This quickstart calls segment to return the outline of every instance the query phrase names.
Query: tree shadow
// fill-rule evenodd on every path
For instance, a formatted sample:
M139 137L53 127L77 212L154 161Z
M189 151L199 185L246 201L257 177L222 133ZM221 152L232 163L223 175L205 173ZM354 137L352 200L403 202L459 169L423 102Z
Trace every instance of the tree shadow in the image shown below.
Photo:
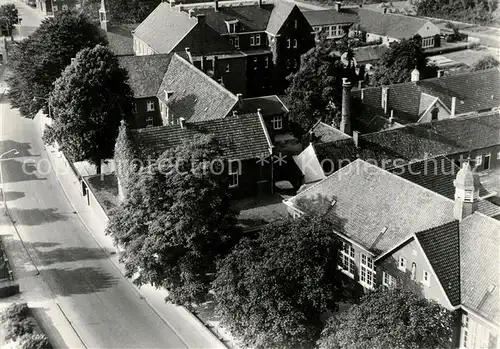
M0 155L12 149L16 149L19 152L16 156L13 152L6 155L1 159L10 159L24 157L28 157L41 156L39 155L35 155L31 153L32 148L30 143L22 143L12 140L5 140L0 142Z
M60 247L47 250L42 249L53 247L45 243L30 243L30 246L37 251L37 256L40 261L40 265L45 266L57 263L74 262L88 260L108 259L108 255L100 248L66 247L68 248Z
M191 118L197 118L204 114L204 110L199 110L198 103L198 99L196 95L192 94L187 94L183 96L179 96L174 93L168 103L168 107L172 110L175 115L182 115L187 121L191 121Z
M57 211L58 210L53 208L43 209L33 209L13 208L9 208L9 212L11 216L14 220L17 225L23 225L34 226L68 219L69 214L63 214Z
M35 173L37 170L37 166L32 162L23 162L12 159L1 161L3 179L4 183L11 183L28 181L37 180L45 180L45 178L38 177Z
M1 193L0 192L0 196L1 198L4 194L5 195L4 199L6 200L4 201L12 201L25 197L25 193L24 192L14 191L7 191L9 192Z
M120 279L98 268L88 267L82 267L80 268L65 268L43 269L40 270L41 274L46 278L57 280L57 287L52 287L52 291L57 295L62 296L68 296L82 294L89 294L103 291L116 285Z

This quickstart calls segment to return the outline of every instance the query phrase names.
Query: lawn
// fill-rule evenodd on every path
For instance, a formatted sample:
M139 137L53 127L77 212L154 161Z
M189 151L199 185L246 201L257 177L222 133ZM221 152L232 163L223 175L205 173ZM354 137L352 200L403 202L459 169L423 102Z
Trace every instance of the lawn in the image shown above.
M102 207L108 213L119 205L118 182L116 175L113 173L109 174L90 176L85 178L90 187L91 190Z

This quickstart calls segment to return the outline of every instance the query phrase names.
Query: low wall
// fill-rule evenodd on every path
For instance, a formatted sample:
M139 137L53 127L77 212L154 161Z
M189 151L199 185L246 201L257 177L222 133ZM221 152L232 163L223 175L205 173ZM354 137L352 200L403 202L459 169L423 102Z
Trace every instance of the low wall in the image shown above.
M20 292L19 285L14 279L14 275L7 255L3 245L0 240L0 259L2 259L2 263L5 263L4 267L7 274L7 278L0 280L0 298L6 298L17 294Z
M102 206L97 199L95 195L92 190L87 178L94 177L98 177L101 175L94 175L96 176L83 177L82 180L84 184L85 188L86 198L87 196L87 203L91 208L93 212L97 217L98 219L104 223L104 225L107 225L109 218Z

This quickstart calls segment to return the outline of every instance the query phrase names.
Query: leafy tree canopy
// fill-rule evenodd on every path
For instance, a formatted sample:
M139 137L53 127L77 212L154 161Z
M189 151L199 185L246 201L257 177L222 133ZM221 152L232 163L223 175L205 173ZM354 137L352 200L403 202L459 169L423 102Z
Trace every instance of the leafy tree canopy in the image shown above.
M386 85L407 82L411 80L411 73L415 67L419 70L420 76L420 80L437 76L437 68L429 64L428 60L424 54L421 44L421 38L417 36L411 39L404 39L399 42L394 42L390 44L390 48L380 59L375 70L373 77L373 83L376 85Z
M44 138L47 143L57 142L63 151L74 161L87 160L96 166L99 173L101 161L112 157L119 126L122 119L128 119L131 115L133 95L127 81L128 77L126 71L119 67L118 61L112 52L105 46L98 45L91 49L87 48L78 53L74 62L65 69L60 78L56 80L54 89L51 94L49 100L54 123L45 130Z
M225 254L228 249L240 235L236 225L237 212L231 206L227 180L216 175L209 168L211 163L220 157L220 149L213 137L198 134L194 138L173 149L168 150L158 159L157 163L141 169L137 174L136 180L128 187L127 195L118 210L112 214L106 231L125 249L120 259L125 263L126 275L133 278L137 285L149 284L167 289L169 293L169 300L178 304L188 305L203 301L208 293L210 282L210 273L214 273L216 260Z
M351 306L348 310L335 317L330 318L318 343L320 349L375 349L398 348L404 349L431 348L450 348L451 341L453 316L451 312L444 308L434 301L428 300L409 290L397 289L387 290L380 288L363 296L360 304Z
M80 50L93 47L97 44L106 44L107 40L102 31L92 23L85 14L65 11L44 20L38 29L26 39L13 47L12 56L8 64L11 73L7 81L10 88L9 96L12 106L19 109L20 113L25 117L33 117L47 102L41 98L47 98L53 88L53 84L67 66ZM35 96L40 98L34 100Z
M471 68L471 71L475 71L491 69L491 68L498 67L500 63L494 56L490 55L488 55L475 62Z
M287 92L289 99L290 118L299 126L297 133L302 134L306 132L317 120L321 119L325 122L339 126L340 121L342 86L342 78L347 77L354 86L357 80L353 66L345 67L340 60L340 57L333 53L337 48L331 41L323 37L315 47L302 56L302 60L300 70L289 77L291 82Z
M331 223L324 218L308 216L298 219L286 219L265 226L256 240L243 239L224 260L219 263L216 278L213 284L214 292L222 319L232 333L238 336L249 346L257 349L264 348L313 348L323 326L321 315L325 312L335 310L339 301L343 300L346 295L344 287L344 275L337 270L340 244L330 229Z
M0 6L0 25L2 29L6 31L8 35L12 35L12 31L14 27L14 25L18 23L19 18L18 14L18 10L14 4L10 3L11 4L5 4Z
M441 18L449 20L463 21L468 23L489 24L496 19L493 12L498 8L498 2L494 0L420 0L417 5L417 15Z

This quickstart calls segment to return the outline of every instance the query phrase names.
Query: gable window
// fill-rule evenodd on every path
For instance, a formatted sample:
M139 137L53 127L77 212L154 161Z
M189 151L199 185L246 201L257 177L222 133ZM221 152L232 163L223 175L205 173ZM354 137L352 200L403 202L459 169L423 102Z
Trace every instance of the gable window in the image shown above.
M274 130L281 130L283 126L283 122L282 117L281 115L277 116L274 116L271 120L272 125Z
M133 113L137 113L138 112L137 108L137 104L134 102L133 101L132 106Z
M406 272L406 259L403 257L399 257L398 265L398 269L404 272Z
M387 287L388 288L392 288L396 286L396 281L394 277L388 273L387 272L383 272L383 280L382 282L383 286Z
M429 272L424 270L422 279L422 283L427 286L430 286L430 274Z
M239 184L240 166L240 162L238 161L230 161L229 164L228 172L229 176L229 187L232 188L237 187Z
M148 112L152 111L156 111L155 110L154 100L148 100L147 103L147 110Z
M298 27L298 20L295 19L294 22L294 28L297 29Z
M153 126L153 117L150 116L146 118L146 127L150 127Z
M360 274L360 283L365 287L369 288L373 288L374 284L374 277L375 273L374 266L372 258L362 253L361 252Z
M230 66L228 63L226 66L225 72L228 73L230 72Z
M298 44L297 39L293 39L293 48L297 48L298 46Z
M432 47L434 46L434 37L427 37L422 39L422 46L423 48Z
M431 113L432 117L432 120L438 120L439 108L436 107L432 109Z
M289 37L287 40L287 48L291 48L291 40Z
M480 166L482 163L482 155L478 155L477 157L476 155L475 162L475 166Z
M355 253L354 249L351 245L344 242L342 242L341 259L341 265L340 267L342 271L352 278L354 278L355 268Z
M264 62L265 60L265 68L268 68L269 66L269 57L265 57ZM497 155L497 158L500 157L500 155L499 156L498 154L500 154L500 151L499 152Z

